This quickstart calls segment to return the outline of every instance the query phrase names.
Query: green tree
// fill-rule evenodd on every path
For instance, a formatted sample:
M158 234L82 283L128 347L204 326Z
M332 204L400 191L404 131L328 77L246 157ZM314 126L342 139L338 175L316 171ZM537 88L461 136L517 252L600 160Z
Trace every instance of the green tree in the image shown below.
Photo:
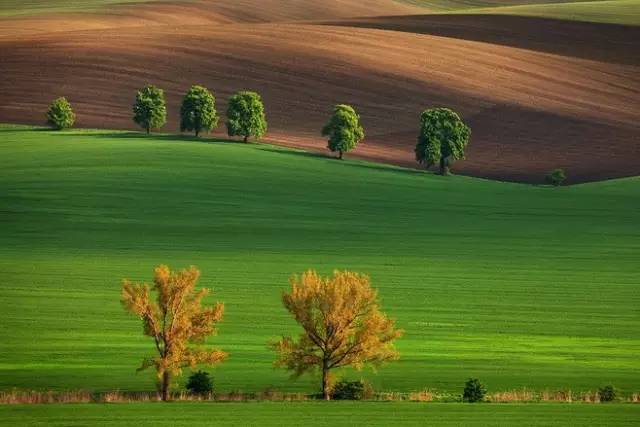
M218 127L218 118L215 106L215 98L209 90L202 86L194 85L189 90L184 97L181 106L181 118L180 129L182 132L187 131L194 131L198 137L201 131L209 131Z
M242 91L237 93L230 98L227 113L227 120L226 124L229 136L243 136L245 144L251 135L259 140L266 132L267 126L263 104L259 93L247 91Z
M59 97L51 103L46 114L47 122L49 125L59 130L72 127L75 121L76 116L72 109L71 105L65 97Z
M147 131L146 132L148 135L152 129L160 129L166 122L166 107L163 90L152 85L148 85L137 92L135 102L133 106L133 121Z
M332 116L322 130L322 136L329 136L328 147L330 151L339 153L339 158L342 159L344 153L354 149L360 141L364 139L364 131L359 122L360 117L352 107L348 105L341 104L335 106Z
M440 173L444 175L448 174L450 165L455 160L464 159L464 151L469 141L471 131L469 127L465 125L457 113L447 108L436 108L427 110L421 114L420 121L420 132L415 150L416 160L421 164L425 164L427 168L439 162L440 166Z

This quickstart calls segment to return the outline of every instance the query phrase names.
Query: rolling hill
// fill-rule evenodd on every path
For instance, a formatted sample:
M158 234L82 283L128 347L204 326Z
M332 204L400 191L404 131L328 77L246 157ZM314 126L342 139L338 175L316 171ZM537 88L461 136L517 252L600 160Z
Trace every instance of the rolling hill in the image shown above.
M1 72L4 78L0 83L0 122L41 123L47 102L64 93L78 109L78 126L131 129L130 109L135 89L151 81L167 90L170 119L166 130L177 131L176 117L181 96L192 83L205 84L217 93L221 113L230 94L240 89L254 89L264 94L273 142L322 152L326 144L317 133L335 103L352 103L361 114L368 135L364 145L354 153L358 157L416 168L413 153L419 112L426 107L444 105L458 109L474 130L467 160L455 166L458 173L505 180L540 182L548 169L566 167L571 183L640 174L639 60L633 40L640 38L640 27L585 23L499 15L419 15L425 11L415 5L379 0L365 6L356 0L317 2L274 0L257 4L255 0L202 2L149 2L120 5L101 12L48 14L4 19L0 37Z
M214 343L230 353L229 360L213 371L217 390L259 391L271 387L280 390L312 392L317 386L314 378L291 381L285 372L272 368L273 354L266 346L267 341L296 328L279 300L290 274L314 268L325 274L336 268L367 272L380 292L383 307L406 332L398 345L402 360L385 366L376 376L367 371L347 375L369 378L380 391L436 390L455 394L469 376L479 377L493 391L527 388L537 390L592 390L612 382L624 393L637 392L640 346L638 308L639 188L637 178L559 188L548 188L459 177L441 177L407 169L359 161L342 161L268 145L256 145L107 131L54 132L21 128L0 129L0 195L0 269L3 273L0 389L153 390L153 373L135 374L139 361L150 353L152 344L141 335L139 320L126 315L118 300L122 277L148 281L153 267L162 262L178 268L194 264L202 271L201 285L214 289L213 299L226 302L225 320Z

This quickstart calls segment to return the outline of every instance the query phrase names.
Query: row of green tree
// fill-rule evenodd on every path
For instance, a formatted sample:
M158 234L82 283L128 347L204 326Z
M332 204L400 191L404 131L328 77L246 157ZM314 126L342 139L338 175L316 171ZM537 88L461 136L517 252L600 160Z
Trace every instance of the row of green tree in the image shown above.
M399 355L393 344L404 332L395 328L395 321L381 311L377 291L370 286L370 279L367 275L346 271L335 271L332 276L322 277L312 269L300 275L290 277L291 290L282 294L283 305L302 329L298 337L285 336L268 344L277 354L275 365L290 371L293 377L315 372L320 373L322 394L326 400L330 400L335 370L346 367L361 369L366 365L379 366L385 362L398 359ZM214 365L225 360L229 355L224 351L203 346L207 338L216 334L216 324L223 319L224 304L205 305L202 300L210 293L207 288L195 289L200 273L194 266L174 273L165 264L155 268L152 284L131 282L125 279L122 288L121 301L126 310L143 320L143 334L153 339L154 355L143 359L139 369L155 368L162 400L169 400L172 378L181 374L184 368L194 368L199 365Z
M231 97L228 104L226 125L229 136L243 136L245 143L250 136L259 139L267 132L267 124L263 104L259 94L249 91L240 91ZM215 96L206 88L195 84L187 92L183 98L180 110L180 132L194 132L197 137L203 132L208 132L216 129L219 124L219 117L216 109ZM149 134L154 130L160 129L166 124L167 118L166 102L163 90L153 85L148 85L137 91L133 107L133 121ZM76 117L71 105L65 97L60 97L51 104L47 112L47 123L58 130L72 127L75 122Z
M423 111L420 117L420 129L415 151L415 160L429 168L437 163L441 174L447 174L452 161L464 158L465 149L470 139L471 131L457 113L447 108L434 108ZM252 137L258 140L266 134L267 126L264 106L259 93L248 91L241 91L231 97L228 104L226 126L229 137L240 136L246 142ZM360 122L360 117L352 106L343 104L335 105L333 113L321 131L321 135L328 138L328 149L342 159L344 154L354 149L365 137L364 129ZM183 98L180 110L180 132L193 131L197 137L202 132L214 131L218 126L219 118L217 114L214 95L204 86L193 85ZM133 120L149 134L154 129L160 129L166 124L167 116L166 104L163 90L152 85L148 85L136 92L133 108ZM71 128L75 120L75 115L69 102L63 97L57 99L51 104L47 113L47 122L58 129Z

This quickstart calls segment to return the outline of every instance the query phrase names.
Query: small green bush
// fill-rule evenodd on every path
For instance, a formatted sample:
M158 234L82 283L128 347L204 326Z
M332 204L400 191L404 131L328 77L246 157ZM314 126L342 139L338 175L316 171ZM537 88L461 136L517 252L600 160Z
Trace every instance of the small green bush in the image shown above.
M545 178L545 182L550 185L557 186L559 186L563 184L567 177L565 171L562 169L555 169L547 174Z
M598 392L599 393L600 401L603 402L611 402L615 400L617 395L616 390L613 385L606 385L608 386L601 387Z
M463 395L463 400L467 402L479 402L483 400L486 393L486 390L479 380L474 378L470 378L465 384Z
M193 394L203 395L211 393L213 390L213 382L208 373L203 371L199 371L194 373L190 376L186 385L186 389Z
M334 400L362 400L365 395L365 383L362 381L339 381L334 387L332 392L332 396Z
M76 116L72 109L71 105L64 96L53 101L50 105L46 115L47 121L48 124L56 129L60 130L72 127L75 121Z

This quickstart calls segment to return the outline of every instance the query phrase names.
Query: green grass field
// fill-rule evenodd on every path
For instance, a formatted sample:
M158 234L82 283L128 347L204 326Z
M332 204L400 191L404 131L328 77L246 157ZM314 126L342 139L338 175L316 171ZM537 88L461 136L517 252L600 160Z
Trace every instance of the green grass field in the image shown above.
M463 13L504 14L530 16L607 23L611 23L631 25L640 25L640 0L533 0L395 0L401 2L417 5L424 7L426 12L445 13ZM156 1L159 0L1 0L0 5L0 17L5 17L54 13L83 12L94 12L116 4Z
M502 14L539 17L594 22L633 25L640 25L640 0L607 0L603 1L591 1L564 3L542 4L532 4L512 6L481 8L469 11L473 13L490 14Z
M590 426L636 426L640 413L640 405L580 405L550 404L524 405L518 404L496 405L393 403L329 403L308 403L160 404L72 405L0 406L0 426L46 426L50 427L123 426L151 427L164 426L180 427L219 426L315 426L337 427L358 425L367 426L419 426L436 425L445 427L473 426L496 427L529 426L551 427Z
M0 17L4 17L24 15L33 15L53 13L59 13L97 11L105 7L118 4L135 3L157 0L2 0L0 3Z
M640 0L596 0L592 1L586 0L523 0L401 0L407 3L415 4L423 7L431 12L440 13L452 13L501 14L550 18L566 20L632 25L640 25Z
M215 289L214 299L226 302L226 318L214 343L231 354L228 361L213 371L218 390L258 391L271 386L284 391L315 392L317 379L289 380L286 373L272 368L273 354L266 347L267 340L297 329L279 302L289 274L313 267L324 273L346 268L369 273L387 311L407 333L398 343L401 361L385 366L377 373L344 373L351 378L367 377L382 391L408 391L428 388L457 394L468 376L479 377L492 392L517 388L591 390L610 382L626 393L640 390L640 298L638 253L640 249L640 179L635 178L561 188L547 188L453 176L446 177L359 161L339 161L266 145L249 145L167 136L146 137L134 133L78 130L59 132L0 127L0 305L3 309L0 335L0 389L153 390L153 373L134 373L141 359L152 351L152 344L142 336L139 320L127 316L118 301L122 278L149 279L154 266L164 262L175 268L196 264L202 271L201 285Z

